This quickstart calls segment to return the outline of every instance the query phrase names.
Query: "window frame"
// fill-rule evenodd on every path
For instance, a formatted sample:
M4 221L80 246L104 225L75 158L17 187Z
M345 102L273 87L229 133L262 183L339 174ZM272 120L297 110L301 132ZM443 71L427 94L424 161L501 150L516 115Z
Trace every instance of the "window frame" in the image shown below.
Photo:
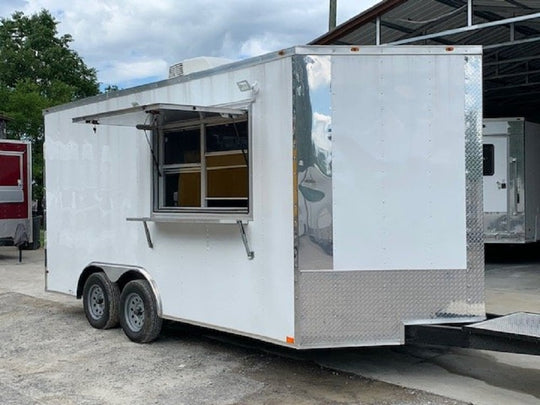
M168 222L184 221L193 222L244 222L252 220L253 185L252 166L252 131L251 108L244 108L244 117L229 118L225 117L203 117L204 113L200 114L202 119L161 123L157 129L152 131L152 144L157 162L152 164L152 220ZM215 152L206 152L206 128L209 126L224 125L234 123L247 123L248 146L246 150L248 159L247 165L248 185L247 207L206 207L207 171L206 158ZM165 185L165 174L187 173L188 172L198 172L200 176L200 207L173 207L165 205L166 196ZM175 130L191 130L199 128L200 163L164 164L165 156L165 135Z
M252 100L223 104L219 106L205 106L165 103L154 103L107 111L72 118L73 123L93 125L95 133L98 126L106 125L137 128L137 136L146 136L150 148L151 156L149 161L150 179L150 202L149 217L128 217L127 220L149 222L228 223L246 223L253 220L253 174L252 113ZM155 192L159 174L156 168L157 141L164 131L174 126L182 125L187 126L217 119L227 117L237 116L239 122L247 119L248 141L248 204L247 209L238 210L227 210L203 207L197 208L179 208L171 207L164 209L156 209L155 202ZM206 115L205 120L201 118Z

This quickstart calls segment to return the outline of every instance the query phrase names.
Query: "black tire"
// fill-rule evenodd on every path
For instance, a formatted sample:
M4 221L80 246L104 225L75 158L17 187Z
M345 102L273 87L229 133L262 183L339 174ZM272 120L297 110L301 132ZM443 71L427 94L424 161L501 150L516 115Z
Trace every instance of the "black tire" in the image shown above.
M126 284L121 294L120 301L120 308L121 312L120 319L120 323L124 332L130 340L139 343L147 343L156 339L161 332L162 324L162 319L158 316L156 299L150 286L146 280L133 280Z
M109 329L117 326L119 322L120 291L116 283L112 283L104 273L99 272L90 275L84 284L83 293L83 306L86 317L91 326L97 329Z

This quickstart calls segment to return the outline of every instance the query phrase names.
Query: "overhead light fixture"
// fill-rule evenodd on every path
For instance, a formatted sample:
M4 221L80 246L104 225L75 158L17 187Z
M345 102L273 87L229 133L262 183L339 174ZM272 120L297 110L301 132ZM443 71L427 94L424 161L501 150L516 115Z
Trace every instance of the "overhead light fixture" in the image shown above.
M251 86L249 82L247 80L243 80L236 83L240 91L244 92L247 91L251 90Z
M259 90L258 84L256 81L252 83L250 83L246 80L241 80L236 83L240 91L244 92L252 90L254 94L257 94Z

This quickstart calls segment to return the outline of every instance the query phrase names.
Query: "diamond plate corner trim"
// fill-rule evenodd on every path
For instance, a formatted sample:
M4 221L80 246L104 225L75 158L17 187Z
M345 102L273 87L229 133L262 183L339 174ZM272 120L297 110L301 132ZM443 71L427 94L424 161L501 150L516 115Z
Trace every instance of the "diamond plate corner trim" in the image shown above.
M467 243L467 303L473 305L484 306L484 252L483 197L483 163L482 140L483 117L482 110L482 57L478 55L469 55L464 57L465 65L465 120L466 130L465 134L466 172L466 203Z

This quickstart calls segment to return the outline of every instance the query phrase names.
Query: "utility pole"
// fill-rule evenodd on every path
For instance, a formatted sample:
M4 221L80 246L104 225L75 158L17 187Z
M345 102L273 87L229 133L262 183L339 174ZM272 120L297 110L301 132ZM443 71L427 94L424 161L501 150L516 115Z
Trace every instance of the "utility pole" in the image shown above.
M337 0L329 0L329 31L333 30L336 26L336 16L337 4Z

